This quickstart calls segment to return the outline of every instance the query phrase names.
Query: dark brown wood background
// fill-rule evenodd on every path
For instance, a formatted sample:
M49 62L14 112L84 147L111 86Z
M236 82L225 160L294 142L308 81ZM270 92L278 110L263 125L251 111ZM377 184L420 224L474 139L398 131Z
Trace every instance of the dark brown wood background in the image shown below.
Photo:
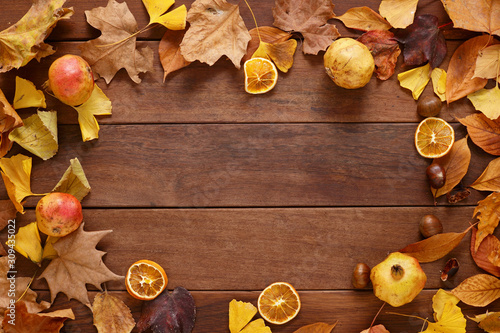
M58 110L60 147L57 155L47 162L33 157L32 187L35 192L47 192L55 185L73 158L79 157L92 187L92 193L83 201L85 230L114 230L97 245L99 249L108 252L103 261L113 272L123 275L134 261L147 258L156 261L164 267L169 277L168 289L183 285L193 293L197 307L196 332L228 332L228 304L233 298L256 303L259 292L272 282L287 281L297 288L302 300L302 310L295 319L282 326L270 325L274 332L291 332L304 325L320 321L338 324L334 332L359 332L368 327L381 304L369 288L361 291L352 289L350 279L355 263L365 262L372 267L392 252L421 239L417 224L424 214L434 213L443 221L445 232L460 232L469 226L476 203L488 194L475 191L464 201L450 206L443 197L435 207L425 177L425 168L431 162L419 156L414 147L413 135L420 118L410 92L400 87L396 75L383 82L374 77L366 87L356 90L345 90L334 85L324 72L322 55L304 55L299 44L292 69L286 74L281 73L275 89L265 95L253 96L244 92L244 74L224 58L211 67L197 62L169 76L164 83L157 51L164 28L157 28L140 35L139 47L147 45L155 50L155 72L141 75L143 82L135 85L122 69L108 86L102 79L96 82L113 102L113 116L100 118L100 139L83 143L74 111L48 96L48 108ZM468 235L459 246L443 259L422 266L428 277L426 288L412 303L397 309L385 308L376 322L384 324L392 333L420 331L423 322L385 313L390 310L432 319L431 299L438 288L452 288L471 275L482 272L474 263L468 250L470 240ZM48 41L58 49L54 55L0 76L0 86L9 100L13 99L15 75L31 80L39 87L47 78L47 69L55 58L67 53L80 54L78 47L85 41L99 36L99 32L86 23L84 11L107 4L106 0L68 0L66 6L76 10L71 20L59 22ZM94 332L91 310L61 294L54 303L55 308L73 307L78 318L66 322L64 332ZM444 106L439 116L453 123L459 139L467 132L454 118L475 112L470 102L465 99ZM22 0L13 5L10 1L0 1L0 31L22 18L32 1ZM469 141L472 152L472 163L463 184L471 184L493 158ZM106 288L130 306L137 321L142 303L127 295L123 281L106 283ZM273 24L271 0L249 0L259 24L264 26ZM420 0L416 14L433 13L443 24L449 21L440 1ZM378 0L343 0L335 2L335 12L339 15L355 6L368 6L378 11ZM457 257L462 267L454 278L444 284L439 278L444 263L451 257ZM441 67L445 69L453 51L470 35L447 31L448 54ZM141 0L127 1L141 28L150 20ZM36 197L27 201L28 212L17 220L18 227L33 221ZM500 309L499 302L485 308L472 308L460 303L466 316ZM37 268L22 257L18 259L21 275L30 276ZM43 300L51 300L44 280L36 280L33 286ZM346 28L341 22L333 20L343 36L357 37L360 33ZM249 30L254 27L249 11L241 1L241 13ZM468 319L467 332L481 332L475 323ZM27 152L16 146L8 156ZM430 83L423 95L433 94ZM2 185L0 198L8 198ZM178 1L176 5L189 4L193 1ZM20 111L23 117L34 111ZM399 62L397 72L405 71Z

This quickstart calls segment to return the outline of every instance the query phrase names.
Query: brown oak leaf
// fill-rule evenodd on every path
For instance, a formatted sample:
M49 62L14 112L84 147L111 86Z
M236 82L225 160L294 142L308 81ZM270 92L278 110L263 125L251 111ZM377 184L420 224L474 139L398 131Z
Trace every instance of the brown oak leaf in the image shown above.
M104 78L107 84L111 81L120 68L125 68L128 74L133 81L137 83L142 82L138 74L153 70L153 61L154 57L153 50L148 47L137 49L135 36L129 37L136 32L138 27L135 18L128 8L126 2L119 3L114 0L109 0L107 7L98 7L85 12L88 23L95 28L101 30L102 34L96 39L88 41L79 46L82 53L82 57L87 61L92 68L94 73Z
M328 23L328 20L335 17L333 10L334 6L331 0L276 0L273 10L274 21L273 25L285 31L300 32L304 38L303 51L306 54L312 54L316 55L320 51L324 51L340 35L335 25Z
M496 158L490 162L486 168L476 181L471 185L474 189L482 191L500 191L500 158Z
M247 46L251 38L249 33L239 12L239 6L231 4L223 0L197 0L192 3L187 15L187 21L191 24L188 29L180 46L181 53L187 61L192 62L196 60L206 63L211 66L221 57L225 55L232 61L235 67L239 69L241 66L241 60L246 52Z
M23 121L22 120L7 100L1 89L0 92L0 157L5 156L7 152L11 149L13 143L8 137L12 130L23 125Z
M467 127L467 131L473 142L478 146L488 153L493 155L500 156L500 119L492 120L490 119L482 113L475 113L464 118L458 118L458 121Z
M463 0L459 1L451 0L441 0L447 12L454 24L454 28L460 28L473 31L484 32L492 35L496 35L500 36L500 2L496 0Z
M111 295L106 292L96 294L94 299L92 309L94 321L94 324L97 328L98 332L105 333L114 333L131 332L135 326L135 322L132 315L129 307L122 301L116 297Z
M480 307L486 306L500 297L500 280L497 278L488 274L478 274L466 279L455 288L451 292L463 302L471 306Z
M164 70L164 82L167 75L177 70L188 66L191 62L187 61L183 56L180 51L180 44L182 41L185 34L185 30L167 30L163 36L160 42L159 47L159 55L162 66Z
M479 218L478 229L478 233L476 238L475 247L476 252L481 243L485 237L492 234L497 226L500 220L500 192L494 192L484 199L478 202L478 204L474 211L473 216Z
M373 30L367 32L360 36L357 40L367 46L374 58L375 64L375 72L380 80L388 80L394 73L398 57L400 55L401 51L397 42L394 38L394 34L392 32L384 30Z
M87 283L101 289L101 284L107 281L123 279L123 277L115 274L108 269L102 261L102 256L106 253L95 249L96 245L103 237L112 232L112 230L86 232L83 230L84 224L83 222L77 230L58 240L53 246L59 257L52 260L40 277L47 281L51 295L52 303L59 292L66 294L69 299L73 298L90 307L90 302L87 293L86 285Z
M15 303L15 310L14 319L11 323L11 317L9 317L9 311L6 311L2 324L5 333L31 333L35 332L52 333L58 333L67 319L75 319L74 312L70 309L65 309L47 313L29 313L26 304L23 300Z
M475 247L477 234L477 229L473 227L471 236L470 251L472 256L476 264L482 269L495 276L500 277L500 267L493 265L488 257L492 251L496 251L500 250L500 240L493 235L489 235L484 238L481 242L476 251Z
M284 42L291 38L292 34L277 28L268 26L264 26L262 27L254 28L249 31L251 38L248 44L247 51L245 55L242 60L244 62L252 57L254 53L260 45L261 41L266 43L273 44Z
M55 51L50 45L43 42L45 38L49 35L58 21L62 19L69 19L73 13L72 8L61 8L66 0L36 0L26 14L16 23L0 33L0 73L8 71L14 68L19 68L25 65L35 57L38 61L43 57L53 54Z

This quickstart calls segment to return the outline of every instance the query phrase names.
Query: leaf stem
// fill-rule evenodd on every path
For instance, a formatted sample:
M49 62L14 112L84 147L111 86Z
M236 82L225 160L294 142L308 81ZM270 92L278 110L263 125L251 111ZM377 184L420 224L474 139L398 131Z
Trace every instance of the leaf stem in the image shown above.
M453 23L452 21L449 22L444 24L440 26L438 26L438 29L440 29L449 25Z
M254 14L252 9L247 1L248 0L244 0L245 4L246 4L250 11L255 24L257 30L257 34L260 42L262 42L262 40L260 34L259 28L257 23L256 18Z
M24 297L31 285L34 280L35 277L38 271L38 268L33 275L30 281L26 287L24 291L21 295L16 301L17 302L18 302Z
M372 321L368 330L368 333L371 333L371 329L373 326L375 322L375 321L384 307L386 303L387 302L384 302L374 317Z
M152 29L152 28L156 27L156 24L155 23L151 24L152 23L148 24L148 25L132 34L121 40L108 44L100 45L96 45L96 47L107 47L116 45L124 42L128 40L133 37L137 36L139 34L147 31Z

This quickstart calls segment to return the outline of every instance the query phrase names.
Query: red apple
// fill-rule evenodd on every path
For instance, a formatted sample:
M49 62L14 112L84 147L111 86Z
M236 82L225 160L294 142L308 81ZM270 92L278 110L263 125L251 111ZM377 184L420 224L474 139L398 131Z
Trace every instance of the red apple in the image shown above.
M75 196L66 193L54 192L43 197L38 203L36 207L36 218L38 227L41 232L50 236L61 237L66 235L77 229L80 225L83 219L81 204Z

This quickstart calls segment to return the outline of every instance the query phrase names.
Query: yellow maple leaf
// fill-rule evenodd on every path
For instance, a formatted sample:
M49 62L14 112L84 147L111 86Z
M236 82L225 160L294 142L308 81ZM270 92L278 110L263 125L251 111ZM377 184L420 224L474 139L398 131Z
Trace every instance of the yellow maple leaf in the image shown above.
M96 85L94 85L94 89L89 99L81 105L73 108L78 112L78 119L82 135L83 142L99 138L98 137L99 125L94 115L111 115L111 111L112 107L111 102L101 89Z
M77 198L80 201L90 192L91 188L81 165L78 158L70 159L70 165L58 183L51 192L62 192L71 194Z
M12 142L8 138L10 132L15 128L23 125L22 119L19 116L14 109L6 99L1 89L0 90L0 157L2 157L9 151L12 146Z
M14 204L18 212L24 214L24 208L21 201L28 196L37 195L31 191L30 182L32 163L32 158L19 154L8 158L0 158L0 169L2 170L1 174L9 197Z
M431 78L433 86L434 93L439 97L442 102L446 100L446 80L447 76L446 71L440 68L434 68L431 73Z
M16 23L0 33L0 73L8 71L14 68L18 68L25 65L34 58L38 60L55 52L56 51L49 45L42 42L50 33L58 21L62 19L69 19L73 13L73 9L63 8L62 7L66 0L36 0L26 14Z
M33 222L23 227L20 227L17 234L15 236L15 242L14 249L19 253L29 259L33 262L39 264L42 260L42 251L41 240L37 226L37 222Z
M35 155L45 160L49 159L57 153L58 149L57 120L57 113L54 111L43 112L39 111L37 113L23 120L24 122L24 126L14 129L9 135L9 139Z
M164 26L169 29L174 30L182 30L186 27L186 22L187 10L185 4L167 13L164 13L176 2L173 0L142 0L147 10L150 17L149 25L154 23L158 23Z
M382 0L379 7L379 12L381 16L386 18L389 23L395 28L405 28L413 23L414 18L418 0Z
M490 119L493 120L497 119L500 115L500 108L497 107L500 103L500 90L497 84L494 88L490 89L486 89L484 88L478 91L466 96L471 101L474 106L476 110L480 111L484 114Z
M41 90L37 90L34 84L30 81L16 76L16 86L15 95L13 103L13 107L16 109L26 108L33 107L39 107L46 108L45 95Z
M478 77L488 79L494 79L499 76L498 70L500 63L500 44L495 44L497 45L492 45L480 51L476 60L476 65L473 77L472 78Z
M415 100L419 100L418 99L426 86L430 79L430 63L426 64L426 65L409 70L402 73L398 74L398 79L401 86L408 89L412 91L412 95Z
M250 321L254 317L257 312L257 308L252 304L248 302L236 301L234 298L229 304L229 329L231 333L237 333L241 331Z
M276 43L268 43L261 41L258 48L251 57L253 58L258 57L262 58L266 58L274 62L279 70L286 73L293 65L293 58L297 45L297 41L293 39L288 40Z

